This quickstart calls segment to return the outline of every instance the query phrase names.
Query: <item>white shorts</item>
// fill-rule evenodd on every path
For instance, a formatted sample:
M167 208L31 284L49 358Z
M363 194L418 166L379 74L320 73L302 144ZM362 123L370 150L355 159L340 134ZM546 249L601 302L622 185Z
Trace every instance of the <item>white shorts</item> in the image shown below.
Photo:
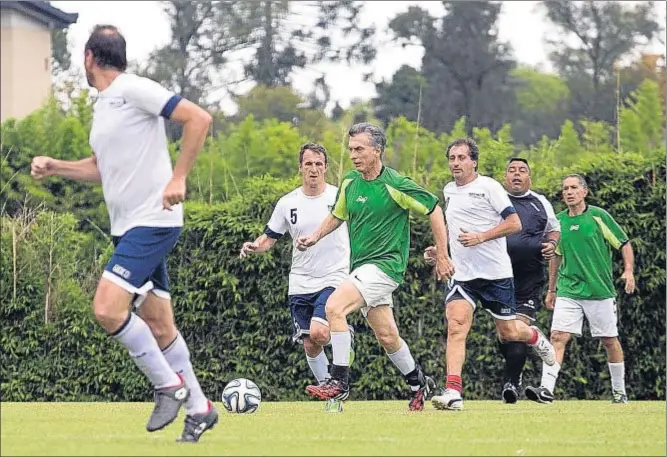
M618 336L617 322L617 309L614 297L602 300L583 300L561 297L557 297L555 304L551 330L565 332L581 336L584 316L585 316L589 324L592 337L614 337Z
M393 300L392 293L400 285L374 264L364 264L352 271L349 276L349 279L359 291L365 301L365 306L360 308L365 318L371 308L382 305L393 307Z

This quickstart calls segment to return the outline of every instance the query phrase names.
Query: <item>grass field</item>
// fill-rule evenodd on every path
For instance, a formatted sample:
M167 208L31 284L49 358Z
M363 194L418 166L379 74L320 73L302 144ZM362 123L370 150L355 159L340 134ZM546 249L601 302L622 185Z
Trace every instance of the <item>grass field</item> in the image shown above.
M145 431L145 423L153 406L148 403L1 403L1 455L174 455L529 455L665 455L665 402L632 402L627 405L613 405L607 401L570 401L544 405L522 401L515 405L505 405L498 401L467 401L463 412L436 411L429 403L423 413L408 413L406 401L375 402L348 402L343 413L325 413L321 402L281 403L263 403L257 413L250 415L231 415L220 406L222 419L215 429L206 433L198 444L175 444L182 427L181 419L163 430L151 434Z

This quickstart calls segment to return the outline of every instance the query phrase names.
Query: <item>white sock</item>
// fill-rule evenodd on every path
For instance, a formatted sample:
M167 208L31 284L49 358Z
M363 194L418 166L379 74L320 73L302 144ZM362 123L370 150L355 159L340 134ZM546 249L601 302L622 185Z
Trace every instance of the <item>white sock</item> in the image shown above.
M389 358L404 376L412 372L416 367L416 363L406 342L401 338L401 345L399 349L395 352L391 354L387 353Z
M542 371L542 375L541 386L547 388L553 395L555 386L561 366L556 362L552 367L543 362Z
M390 359L403 375L405 376L415 370L416 367L416 363L410 351L409 347L405 341L401 338L401 346L395 353L387 354ZM421 387L418 385L411 385L411 389L415 391Z
M614 392L619 391L625 393L625 371L624 362L619 362L615 363L608 363L609 371L611 375L612 389Z
M207 412L208 410L208 400L204 394L193 369L190 359L190 353L186 343L179 331L176 338L163 352L165 358L173 371L182 375L185 382L190 391L190 395L186 405L186 414L190 415Z
M333 355L333 364L339 366L349 366L350 361L351 335L349 330L344 332L330 332L331 338L331 343Z
M324 381L330 377L329 372L329 363L328 359L324 350L322 350L319 355L315 357L311 357L306 354L307 361L309 366L317 381L320 383Z
M156 389L172 386L181 385L181 380L172 369L162 353L149 327L139 316L134 313L130 313L130 316L119 332L111 335L126 347L140 370L145 374Z

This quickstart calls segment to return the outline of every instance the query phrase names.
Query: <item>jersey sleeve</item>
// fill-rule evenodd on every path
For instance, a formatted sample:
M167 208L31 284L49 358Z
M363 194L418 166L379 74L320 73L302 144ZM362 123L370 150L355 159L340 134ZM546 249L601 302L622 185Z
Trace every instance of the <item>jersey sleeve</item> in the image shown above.
M506 191L500 183L493 179L489 178L487 186L489 197L489 201L491 205L502 218L505 219L510 215L516 213L516 211Z
M124 92L124 96L130 103L147 112L154 115L169 118L180 101L182 97L165 88L158 83L148 78L136 76L127 84Z
M287 223L284 212L283 203L282 198L276 205L274 209L271 217L265 228L264 233L269 237L273 239L280 239L284 235L288 228Z
M336 218L343 221L347 221L349 217L348 206L347 208L346 190L348 186L353 180L351 177L346 176L343 181L337 193L336 198L331 214Z
M538 194L537 196L542 203L545 209L547 215L547 219L546 232L560 232L561 230L559 221L555 214L553 207L547 198L542 195Z
M629 241L628 236L611 215L602 209L599 209L594 217L601 229L605 239L614 249L618 250Z
M392 183L386 184L387 189L393 200L402 208L414 213L422 215L428 215L433 212L439 201L438 197L415 183L412 179L403 176Z

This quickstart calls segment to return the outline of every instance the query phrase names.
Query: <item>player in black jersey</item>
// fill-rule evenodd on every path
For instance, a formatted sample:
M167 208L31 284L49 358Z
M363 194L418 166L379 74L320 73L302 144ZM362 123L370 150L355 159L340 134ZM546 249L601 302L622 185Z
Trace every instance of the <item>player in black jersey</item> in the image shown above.
M556 217L552 206L544 196L531 190L531 171L528 161L523 158L511 158L506 169L504 185L521 221L522 231L507 236L507 246L513 269L517 318L522 320L529 325L534 325L537 310L541 305L546 282L545 261L553 257L560 235L560 225ZM505 359L504 377L502 395L503 401L507 403L517 403L527 352L527 344L520 342L499 342L500 350Z

